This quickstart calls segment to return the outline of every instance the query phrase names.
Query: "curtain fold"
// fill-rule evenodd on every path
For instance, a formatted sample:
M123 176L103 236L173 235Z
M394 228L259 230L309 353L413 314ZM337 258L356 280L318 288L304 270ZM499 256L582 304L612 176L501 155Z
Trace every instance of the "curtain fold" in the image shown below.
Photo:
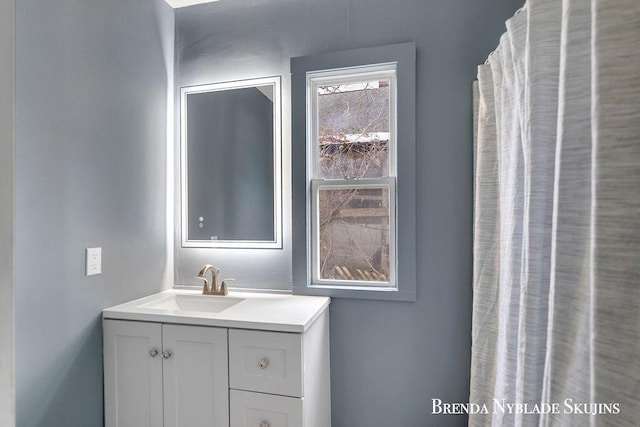
M640 417L640 5L636 0L530 0L507 24L499 46L478 69L476 125L472 355L470 403L488 404L489 414L470 414L469 425L636 426ZM526 413L500 409L495 402L530 404L559 403L558 413ZM620 413L591 415L576 413L577 403L581 412L616 411Z

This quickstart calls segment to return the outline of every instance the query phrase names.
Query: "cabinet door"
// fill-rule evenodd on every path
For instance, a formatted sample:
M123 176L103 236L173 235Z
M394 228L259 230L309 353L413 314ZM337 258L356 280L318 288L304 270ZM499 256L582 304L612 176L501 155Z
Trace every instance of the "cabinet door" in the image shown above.
M163 325L164 363L164 393L165 427L227 427L229 423L228 368L227 330L219 328L171 325Z
M162 389L161 324L110 320L103 321L104 351L105 427L157 427L163 425L162 410L163 400Z

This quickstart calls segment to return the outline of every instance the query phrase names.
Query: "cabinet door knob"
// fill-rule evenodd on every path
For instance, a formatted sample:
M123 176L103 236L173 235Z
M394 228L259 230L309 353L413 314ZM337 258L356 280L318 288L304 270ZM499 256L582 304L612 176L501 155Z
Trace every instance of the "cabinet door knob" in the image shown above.
M165 351L161 354L163 354L163 358L165 359L169 359L171 357L172 353L169 351Z
M264 421L260 423L260 427L270 427L270 423L268 421Z
M269 364L269 360L266 358L264 358L260 360L258 365L260 369L265 369L267 368ZM268 427L268 423L267 422L267 427ZM265 427L263 426L261 425L261 427Z
M159 353L157 349L154 348L149 351L150 356L153 358L155 358L158 354Z

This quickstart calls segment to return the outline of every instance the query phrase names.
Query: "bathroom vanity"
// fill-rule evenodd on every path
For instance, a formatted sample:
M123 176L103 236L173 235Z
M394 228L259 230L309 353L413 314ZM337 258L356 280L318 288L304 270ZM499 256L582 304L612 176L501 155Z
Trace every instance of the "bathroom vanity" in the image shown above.
M104 345L105 423L107 427L145 426L188 427L330 427L329 298L272 294L233 292L224 297L211 296L188 290L172 290L103 310Z

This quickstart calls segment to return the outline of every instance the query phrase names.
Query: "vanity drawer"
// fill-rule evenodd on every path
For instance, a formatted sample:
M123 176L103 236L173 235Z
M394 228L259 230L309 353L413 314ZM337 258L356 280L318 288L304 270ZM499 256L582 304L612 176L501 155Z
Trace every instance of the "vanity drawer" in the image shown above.
M303 399L296 398L235 390L230 390L230 427L303 427Z
M302 334L229 329L229 378L230 388L243 390L254 391L297 397L303 397L303 383L302 338Z

